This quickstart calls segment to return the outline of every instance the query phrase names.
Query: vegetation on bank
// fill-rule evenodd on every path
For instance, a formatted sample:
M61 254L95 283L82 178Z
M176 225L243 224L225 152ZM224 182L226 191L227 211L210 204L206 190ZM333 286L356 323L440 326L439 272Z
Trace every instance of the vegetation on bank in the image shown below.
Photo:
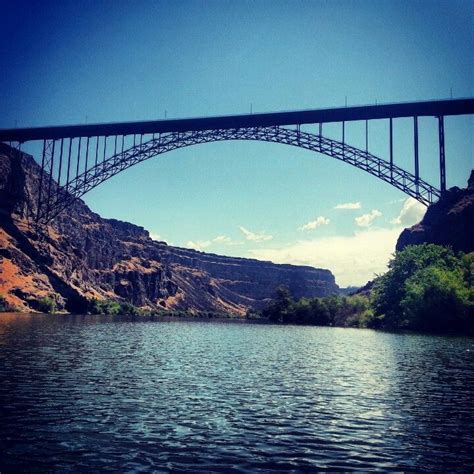
M274 300L263 310L259 312L248 312L247 319L266 320L271 322L289 324L299 324L325 326L358 327L371 327L370 322L375 319L369 298L364 295L355 295L347 296L333 295L325 297L303 298L295 301L287 288L283 286L278 288Z
M55 313L58 309L56 301L54 299L47 297L43 297L36 301L33 305L39 312L44 313Z
M442 332L474 333L474 253L454 255L452 249L432 244L425 244L407 247L396 253L389 263L389 270L383 275L376 278L370 291L366 294L356 294L349 296L340 296L336 295L320 298L305 298L295 301L286 287L280 287L274 300L262 311L249 313L247 317L251 319L263 319L271 322L328 326L359 327L396 330L412 330Z
M37 311L44 313L55 313L58 309L57 303L53 298L47 297L42 297L42 298L31 300L29 302L30 307ZM22 310L15 306L8 303L7 299L2 295L0 295L0 312L21 312Z
M192 313L183 310L159 309L151 309L138 307L128 302L120 302L115 300L105 299L106 300L91 299L88 303L86 311L88 314L101 315L117 315L165 317L181 318L214 319L232 319L239 316L233 314L215 311L201 311L196 313ZM55 313L59 311L64 311L64 308L60 308L55 300L50 297L44 297L39 299L31 300L29 302L30 307L39 312L44 313ZM0 295L0 312L11 312L22 311L17 308L9 304L4 296Z
M450 248L431 244L409 246L396 253L390 261L387 272L374 280L369 290L351 295L334 295L318 298L305 298L295 301L286 286L278 288L275 297L265 309L259 312L252 311L247 314L247 319L287 324L372 328L378 329L468 333L474 335L474 252L467 254L455 254ZM87 313L114 315L192 317L211 319L235 318L235 315L209 311L192 314L186 311L158 310L139 308L129 303L112 300L91 300L88 305ZM57 303L52 297L44 297L30 302L32 308L45 313L55 313L58 309ZM0 311L15 311L0 294Z
M145 316L168 317L184 318L189 317L211 319L228 319L233 318L236 316L231 314L212 311L202 311L196 314L191 314L187 311L183 311L164 309L153 309L141 308L127 302L119 302L112 300L98 300L94 299L89 302L88 314L95 314L118 315Z
M443 332L474 332L474 253L455 255L450 248L432 244L409 246L397 253L390 262L388 272L376 279L372 293L372 305L376 319L376 327Z
M112 300L102 300L93 299L89 303L88 313L93 314L121 315L139 315L139 308L130 303L126 302L119 302Z

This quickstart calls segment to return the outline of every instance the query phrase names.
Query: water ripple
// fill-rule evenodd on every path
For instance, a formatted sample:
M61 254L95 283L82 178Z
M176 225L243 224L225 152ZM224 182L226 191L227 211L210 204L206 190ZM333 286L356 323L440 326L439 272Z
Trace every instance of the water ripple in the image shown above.
M2 315L0 319L0 471L51 471L68 472L104 470L138 472L261 472L331 470L361 470L472 471L474 446L474 339L463 338L403 335L348 329L186 322L133 321L125 317L90 316Z

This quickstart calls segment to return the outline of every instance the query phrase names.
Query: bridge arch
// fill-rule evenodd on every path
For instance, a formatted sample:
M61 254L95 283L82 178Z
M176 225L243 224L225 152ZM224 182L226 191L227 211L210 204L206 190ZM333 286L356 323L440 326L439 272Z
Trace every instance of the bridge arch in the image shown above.
M64 187L58 189L53 202L48 202L47 209L40 209L39 221L48 222L69 206L72 202L110 178L134 165L158 155L174 150L203 143L234 140L261 141L285 144L313 151L339 160L361 169L399 189L427 206L440 196L440 191L428 183L403 169L380 158L366 151L324 136L278 126L228 129L205 130L163 133L146 141L115 154L79 174Z

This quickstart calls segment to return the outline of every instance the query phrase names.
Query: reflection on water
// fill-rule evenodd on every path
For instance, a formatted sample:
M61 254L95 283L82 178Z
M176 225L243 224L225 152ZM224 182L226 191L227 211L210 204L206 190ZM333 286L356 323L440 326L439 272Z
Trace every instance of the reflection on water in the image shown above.
M474 412L472 390L474 383L474 338L397 335L366 330L222 323L135 321L129 318L102 316L0 315L0 471L29 469L69 471L106 469L125 471L153 470L250 472L270 470L359 469L440 470L474 470Z

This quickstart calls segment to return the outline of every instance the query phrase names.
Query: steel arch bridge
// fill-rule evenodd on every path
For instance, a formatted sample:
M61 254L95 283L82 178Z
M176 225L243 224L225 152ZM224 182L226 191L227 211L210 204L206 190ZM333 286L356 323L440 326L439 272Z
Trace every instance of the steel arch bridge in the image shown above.
M455 99L457 100L407 103L279 113L143 122L6 130L0 130L0 141L17 142L19 151L24 142L41 139L43 143L40 179L35 203L29 203L34 210L34 219L39 226L45 225L77 199L113 176L138 163L164 153L181 148L204 143L233 140L250 140L285 144L316 152L339 160L365 171L397 188L426 205L435 201L446 188L444 137L444 115L474 114L474 99ZM438 120L440 189L420 178L418 156L418 116L435 116ZM409 172L394 164L393 157L393 122L394 118L413 116L414 132L414 173ZM370 153L368 143L368 120L389 118L389 161ZM366 144L365 151L345 143L345 121L366 120ZM322 135L323 123L342 122L342 139L337 141ZM301 124L319 124L319 133L311 133L301 130Z

